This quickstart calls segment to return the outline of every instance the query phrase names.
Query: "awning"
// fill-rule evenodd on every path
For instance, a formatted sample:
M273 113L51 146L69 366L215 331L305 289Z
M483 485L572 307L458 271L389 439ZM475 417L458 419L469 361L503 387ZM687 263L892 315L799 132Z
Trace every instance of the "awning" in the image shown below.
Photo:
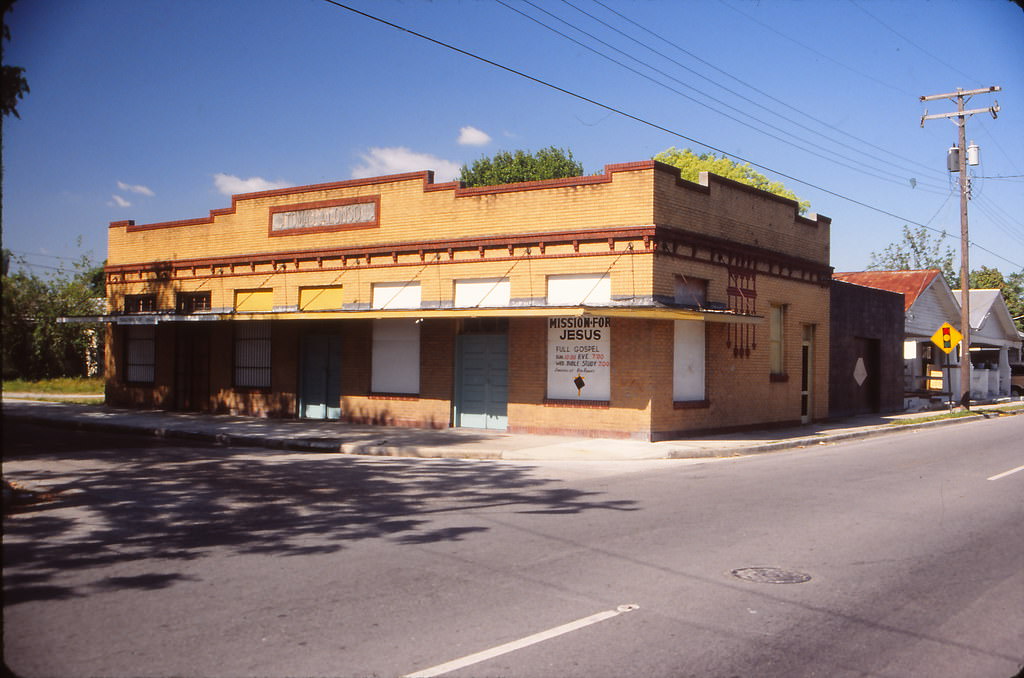
M764 320L763 316L746 315L727 310L681 308L655 305L651 306L577 306L565 307L543 306L489 308L377 309L322 311L282 311L239 313L204 312L189 314L155 313L120 314L64 317L57 319L62 323L111 323L121 325L152 325L171 322L211 322L218 321L383 319L400 318L430 319L439 318L505 318L570 316L575 317L617 317L662 320L698 320L737 324L761 324Z

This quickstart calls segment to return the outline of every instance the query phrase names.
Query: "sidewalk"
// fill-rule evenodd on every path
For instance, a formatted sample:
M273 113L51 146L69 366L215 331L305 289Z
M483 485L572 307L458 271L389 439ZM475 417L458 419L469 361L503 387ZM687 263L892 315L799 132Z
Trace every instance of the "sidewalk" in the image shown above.
M865 415L837 421L803 426L702 436L654 443L630 440L518 434L470 429L431 430L350 424L333 421L274 419L147 410L127 410L98 405L75 405L31 400L32 394L3 393L3 416L76 429L133 433L186 440L207 441L236 446L256 446L299 451L432 458L531 460L624 460L725 457L774 451L937 426L956 425L1005 413L1009 406L1019 406L1019 401L974 407L975 416L935 421L919 421L944 411L891 415ZM1024 414L1024 408L1009 411ZM893 422L910 422L896 427Z

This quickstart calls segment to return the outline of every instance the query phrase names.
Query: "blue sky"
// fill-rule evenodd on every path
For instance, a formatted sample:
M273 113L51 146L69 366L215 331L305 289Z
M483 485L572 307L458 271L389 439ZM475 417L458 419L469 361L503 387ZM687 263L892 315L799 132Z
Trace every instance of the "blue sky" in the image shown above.
M757 163L832 220L832 264L838 270L861 270L912 221L957 236L946 241L959 255L959 193L945 168L946 149L956 141L956 127L944 119L920 124L921 114L953 111L953 101L919 102L918 96L999 85L1004 91L971 99L968 109L1000 104L999 118L978 114L968 120L968 137L982 148L970 208L972 268L988 264L1006 273L1024 269L1024 13L1008 0L759 0L434 0L344 0L345 4L614 108L668 130L652 127L319 0L18 0L8 18L13 40L5 47L5 62L24 67L31 91L4 125L3 242L40 274L82 252L104 259L108 222L131 218L140 223L199 217L230 204L231 193L433 168L439 181L453 178L460 165L500 150L566 147L593 173L607 164L644 160L671 146L708 150L704 144Z

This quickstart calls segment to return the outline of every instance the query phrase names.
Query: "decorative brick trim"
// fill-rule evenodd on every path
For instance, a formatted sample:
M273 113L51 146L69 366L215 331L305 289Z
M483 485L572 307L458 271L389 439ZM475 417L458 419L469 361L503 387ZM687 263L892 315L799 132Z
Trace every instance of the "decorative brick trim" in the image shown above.
M366 397L371 400L411 401L417 401L421 399L420 395L412 394L384 393L374 392L367 395Z
M784 373L780 374L771 373L770 376L770 382L775 383L785 383L789 381L789 375Z
M706 399L705 400L685 401L673 401L673 408L677 410L706 409L710 407L710 401Z

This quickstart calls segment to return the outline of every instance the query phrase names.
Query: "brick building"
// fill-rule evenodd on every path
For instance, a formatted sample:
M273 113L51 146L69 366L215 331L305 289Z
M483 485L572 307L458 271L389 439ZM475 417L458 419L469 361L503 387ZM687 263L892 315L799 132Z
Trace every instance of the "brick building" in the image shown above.
M657 439L703 430L816 420L828 414L829 306L829 218L799 215L795 202L705 173L698 184L682 180L675 168L650 161L609 166L594 176L477 188L435 183L429 171L236 195L228 209L213 210L207 218L143 225L124 220L109 227L107 397L110 404L270 416L316 418L438 428L453 426Z

